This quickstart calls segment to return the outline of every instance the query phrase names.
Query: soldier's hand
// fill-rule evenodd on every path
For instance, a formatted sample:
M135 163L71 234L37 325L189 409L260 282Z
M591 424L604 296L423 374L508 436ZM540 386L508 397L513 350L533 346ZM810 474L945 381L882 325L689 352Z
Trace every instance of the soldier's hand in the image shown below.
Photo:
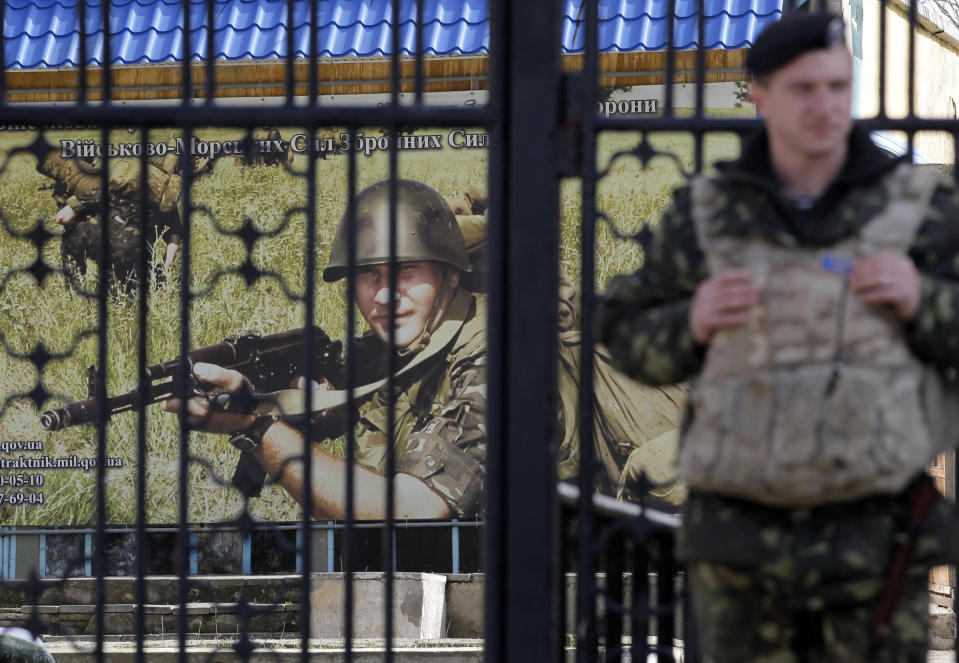
M850 289L866 303L872 305L889 305L902 321L908 322L914 319L918 311L920 300L920 281L918 272L911 258L903 254L888 252L883 252L857 261L854 265L850 277Z
M216 433L233 433L246 428L255 420L255 415L225 412L218 409L207 397L195 396L188 400L186 409L187 415L187 424L193 429ZM199 380L230 392L238 393L249 387L247 380L243 375L236 371L212 364L197 362L193 368L193 373ZM181 411L181 401L177 399L169 399L164 404L164 410L179 415Z
M72 224L76 220L77 216L75 210L70 205L66 205L60 209L55 217L55 221L59 224L65 226Z
M700 283L693 297L689 319L689 325L694 341L700 345L706 345L717 330L724 328L740 326L746 323L748 310L759 302L761 291L756 287L748 270L744 269L726 269Z

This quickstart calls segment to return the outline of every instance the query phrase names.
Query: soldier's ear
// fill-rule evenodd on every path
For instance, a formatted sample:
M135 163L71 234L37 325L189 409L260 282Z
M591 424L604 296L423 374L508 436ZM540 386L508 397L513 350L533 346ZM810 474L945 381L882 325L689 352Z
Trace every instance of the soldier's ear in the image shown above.
M451 272L449 277L449 281L450 289L456 288L459 284L460 278L460 273L458 270L446 268Z

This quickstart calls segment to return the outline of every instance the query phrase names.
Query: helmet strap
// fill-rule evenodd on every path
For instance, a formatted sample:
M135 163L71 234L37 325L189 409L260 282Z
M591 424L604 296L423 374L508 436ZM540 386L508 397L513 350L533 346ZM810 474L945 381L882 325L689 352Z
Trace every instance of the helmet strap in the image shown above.
M402 357L420 352L428 346L430 342L432 333L438 319L441 308L452 300L449 290L450 274L450 268L443 264L443 275L438 292L426 321L423 331L420 336L409 345L398 350L398 354Z

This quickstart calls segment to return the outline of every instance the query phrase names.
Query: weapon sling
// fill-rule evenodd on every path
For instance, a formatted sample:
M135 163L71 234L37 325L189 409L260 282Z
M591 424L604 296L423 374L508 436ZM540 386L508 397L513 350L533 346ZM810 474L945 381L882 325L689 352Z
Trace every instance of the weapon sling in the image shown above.
M904 581L909 564L912 560L921 527L935 500L936 489L929 477L923 476L913 489L904 531L895 548L894 557L873 620L873 645L878 646L889 634L892 616L898 606L902 596Z

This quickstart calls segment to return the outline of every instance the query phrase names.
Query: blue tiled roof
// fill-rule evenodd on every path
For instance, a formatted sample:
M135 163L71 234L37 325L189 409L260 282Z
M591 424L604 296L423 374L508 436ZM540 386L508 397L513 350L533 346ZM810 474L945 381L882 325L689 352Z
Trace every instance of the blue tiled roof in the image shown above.
M287 0L214 0L214 58L229 60L282 58L287 56L287 25L293 25L293 55L306 58L309 45L309 0L294 0L292 21L287 18ZM6 4L3 28L5 40L4 59L6 68L24 68L77 66L79 58L78 0L3 0ZM184 3L177 0L111 0L109 7L112 63L120 64L179 62L184 56L183 35ZM748 46L761 29L781 16L781 0L675 0L675 44L680 50L697 47L697 4L702 1L705 7L705 47L731 49ZM390 54L392 9L389 0L315 0L318 4L318 55L323 56L380 56ZM423 52L432 55L466 55L486 53L489 47L488 0L423 0ZM659 50L666 47L668 0L599 0L601 51ZM86 32L88 65L100 65L103 57L103 0L87 0ZM582 0L565 0L562 38L565 52L580 52L584 46L585 17L581 9ZM206 59L206 9L202 0L190 0L190 58ZM400 0L400 51L411 55L415 47L415 1Z

